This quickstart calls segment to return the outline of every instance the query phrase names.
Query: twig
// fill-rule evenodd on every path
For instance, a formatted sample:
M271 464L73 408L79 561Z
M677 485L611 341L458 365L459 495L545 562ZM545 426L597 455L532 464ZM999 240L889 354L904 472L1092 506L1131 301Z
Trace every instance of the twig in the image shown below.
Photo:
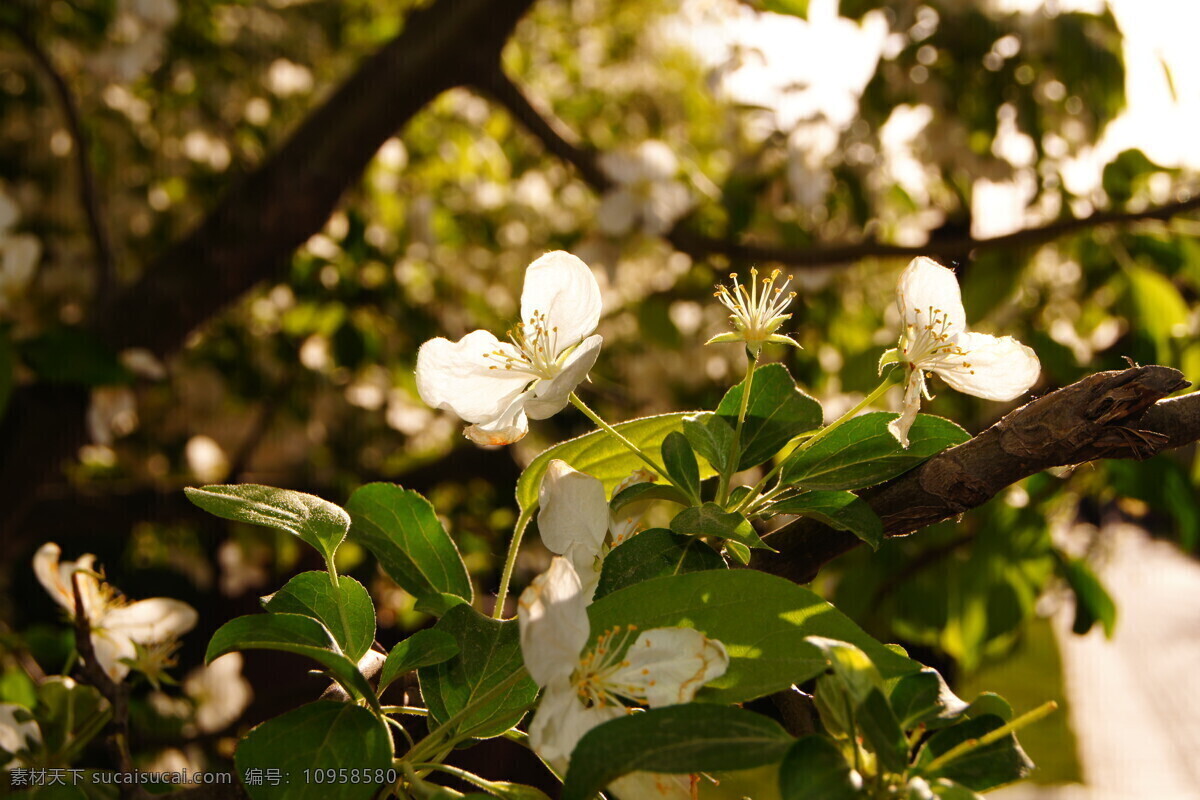
M81 203L95 254L97 279L96 300L98 305L104 305L112 289L114 261L110 242L103 219L95 176L89 156L90 146L74 96L65 78L57 69L47 53L40 45L32 33L12 23L0 23L0 26L10 31L33 61L49 83L61 107L64 121L72 140Z

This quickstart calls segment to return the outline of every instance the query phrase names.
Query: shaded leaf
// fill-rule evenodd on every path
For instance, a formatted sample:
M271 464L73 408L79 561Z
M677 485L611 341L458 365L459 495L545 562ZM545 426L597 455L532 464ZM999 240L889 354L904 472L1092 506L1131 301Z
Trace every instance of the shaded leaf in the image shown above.
M347 576L339 576L336 590L327 572L314 571L297 574L279 591L265 599L264 606L268 612L300 614L314 618L323 624L348 658L357 663L371 647L375 636L375 610L369 594L361 584Z
M861 797L860 790L862 779L846 761L840 749L827 736L811 735L797 740L784 756L779 775L781 800L856 800Z
M870 506L862 499L847 491L810 491L775 503L768 507L767 513L790 514L814 518L835 529L849 531L876 550L882 542L884 533L882 521Z
M388 655L380 673L378 693L382 694L385 688L396 679L406 673L419 668L443 663L459 653L459 646L452 636L444 631L433 629L424 629L416 632L396 645Z
M598 598L617 590L652 578L698 571L726 568L726 564L719 554L698 538L677 534L663 528L647 529L617 546L604 559L599 582L594 596Z

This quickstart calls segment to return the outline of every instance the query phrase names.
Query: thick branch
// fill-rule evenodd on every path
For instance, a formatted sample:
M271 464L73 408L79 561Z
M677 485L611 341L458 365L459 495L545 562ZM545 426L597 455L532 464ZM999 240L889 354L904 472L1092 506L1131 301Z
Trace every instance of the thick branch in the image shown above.
M886 536L903 536L983 504L1003 488L1047 468L1103 459L1144 459L1200 439L1200 392L1169 400L1161 399L1189 385L1179 371L1157 365L1094 374L1016 409L970 441L939 454L916 469L861 494L883 520ZM836 531L810 519L800 519L768 537L778 553L759 552L751 566L803 583L811 581L825 563L859 545L859 540L848 532Z

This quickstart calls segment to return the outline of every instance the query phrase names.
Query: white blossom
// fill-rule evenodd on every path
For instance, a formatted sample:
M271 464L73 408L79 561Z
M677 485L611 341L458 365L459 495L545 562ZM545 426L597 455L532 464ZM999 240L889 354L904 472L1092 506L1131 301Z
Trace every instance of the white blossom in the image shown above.
M736 273L729 273L734 285L732 289L724 285L718 285L714 296L731 312L729 319L736 330L714 336L706 344L733 342L741 341L757 357L764 343L786 344L799 348L799 344L790 337L777 332L781 325L792 317L790 313L784 313L796 295L795 291L787 292L793 277L789 276L780 286L775 285L781 273L777 268L760 281L757 268L751 268L749 280L745 286L739 283Z
M195 703L194 727L203 733L211 733L223 730L238 719L253 698L252 687L242 674L243 659L240 653L233 652L222 656L205 666L198 667L189 672L182 685L184 692Z
M0 313L7 311L13 303L21 298L32 281L42 252L40 240L31 234L14 232L13 228L20 219L20 210L15 201L0 186Z
M527 268L521 302L521 321L508 335L509 342L500 342L491 332L476 330L454 343L441 337L426 342L419 350L416 371L417 390L427 405L451 411L471 424L464 433L476 443L490 445L510 444L522 438L528 431L528 419L544 419L565 408L574 389L586 376L597 358L603 337L593 334L601 313L600 289L590 269L579 258L560 250L541 256Z
M20 753L28 753L39 747L42 742L41 732L28 709L18 704L10 703L0 703L0 748L12 755L6 762L0 765L0 770L8 770L20 765L22 761Z
M912 260L901 276L897 289L897 303L903 326L898 348L885 353L879 364L900 363L906 370L904 399L900 415L888 428L904 447L908 446L908 432L916 418L922 397L931 398L926 382L928 374L935 373L955 390L989 400L1009 401L1028 391L1040 376L1040 363L1033 350L1009 336L999 337L968 331L958 283L952 271L924 256Z
M646 234L654 236L665 234L692 207L692 199L685 184L675 178L679 169L678 159L664 142L648 139L629 151L614 151L601 154L598 159L599 166L614 184L604 195L597 213L597 223L604 233L616 236L623 235L638 225Z

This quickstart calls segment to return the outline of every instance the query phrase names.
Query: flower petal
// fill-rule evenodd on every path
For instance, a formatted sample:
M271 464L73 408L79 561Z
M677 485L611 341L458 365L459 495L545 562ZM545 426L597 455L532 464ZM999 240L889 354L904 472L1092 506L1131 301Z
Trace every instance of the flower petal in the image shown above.
M608 530L609 510L602 482L588 474L574 469L564 461L555 458L549 464L539 490L538 528L543 542L550 551L564 556L569 546L575 545L592 558L598 555Z
M981 333L961 333L955 341L965 354L960 365L939 368L934 371L953 388L961 392L986 399L1000 401L1013 400L1028 391L1040 377L1040 362L1032 349L1009 336L997 337Z
M562 775L566 773L570 757L577 743L588 731L604 722L621 716L625 713L620 707L604 705L585 708L574 688L565 677L547 685L528 730L531 746L538 755Z
M724 674L729 664L729 657L723 645L691 628L660 628L643 631L626 653L622 668L612 675L609 684L615 693L645 702L648 706L653 707L689 702L704 684Z
M42 743L40 729L29 710L23 706L12 703L0 703L0 748L15 756L6 763L0 763L0 770L8 769L17 762L15 755L20 752L30 753Z
M585 378L597 359L603 340L601 335L593 335L584 340L575 351L570 354L559 373L549 381L539 381L533 388L533 397L525 402L525 410L530 419L545 419L563 409L569 402L570 395Z
M143 600L108 610L101 619L92 621L96 627L101 627L115 636L121 636L143 645L162 642L177 638L193 628L198 618L196 611L188 604L175 599L159 597Z
M905 388L901 414L888 424L888 429L905 450L909 447L908 433L920 409L921 399L925 384L924 373L919 369L911 369Z
M115 682L120 682L127 676L130 669L130 665L124 661L137 658L137 652L133 642L129 637L112 633L106 630L93 630L90 637L98 666Z
M433 407L452 411L465 421L473 423L492 423L508 410L513 400L533 379L528 373L504 369L498 360L488 359L487 354L498 352L506 356L518 356L513 345L499 342L489 331L476 330L454 343L441 337L424 342L418 353L416 376L418 392L425 403Z
M74 594L69 577L69 570L64 577L60 565L61 549L56 543L48 542L40 546L33 559L33 568L35 575L45 590L56 602L70 613L74 615Z
M555 357L594 331L599 321L602 305L599 286L590 268L579 258L564 251L554 251L541 256L527 268L521 302L521 317L526 326L533 327L535 314L545 315L545 325L554 333Z
M922 327L931 323L931 311L939 312L938 316L945 315L947 322L943 332L950 335L965 330L966 326L965 312L957 279L953 271L926 257L918 257L913 259L900 276L897 288L897 304L904 324Z
M665 181L675 176L679 168L678 158L667 144L659 140L647 140L640 143L636 148L634 152L641 165L639 175L641 179L657 182Z
M515 396L504 410L495 418L489 421L469 426L464 431L464 436L479 445L492 446L508 445L520 440L528 433L528 421L524 406L534 397L532 391L526 391Z
M579 665L581 651L588 641L590 630L586 609L587 601L583 594L580 579L569 561L555 556L548 570L535 578L519 599L518 616L522 654L528 672L540 686L547 686L551 681L568 678Z

